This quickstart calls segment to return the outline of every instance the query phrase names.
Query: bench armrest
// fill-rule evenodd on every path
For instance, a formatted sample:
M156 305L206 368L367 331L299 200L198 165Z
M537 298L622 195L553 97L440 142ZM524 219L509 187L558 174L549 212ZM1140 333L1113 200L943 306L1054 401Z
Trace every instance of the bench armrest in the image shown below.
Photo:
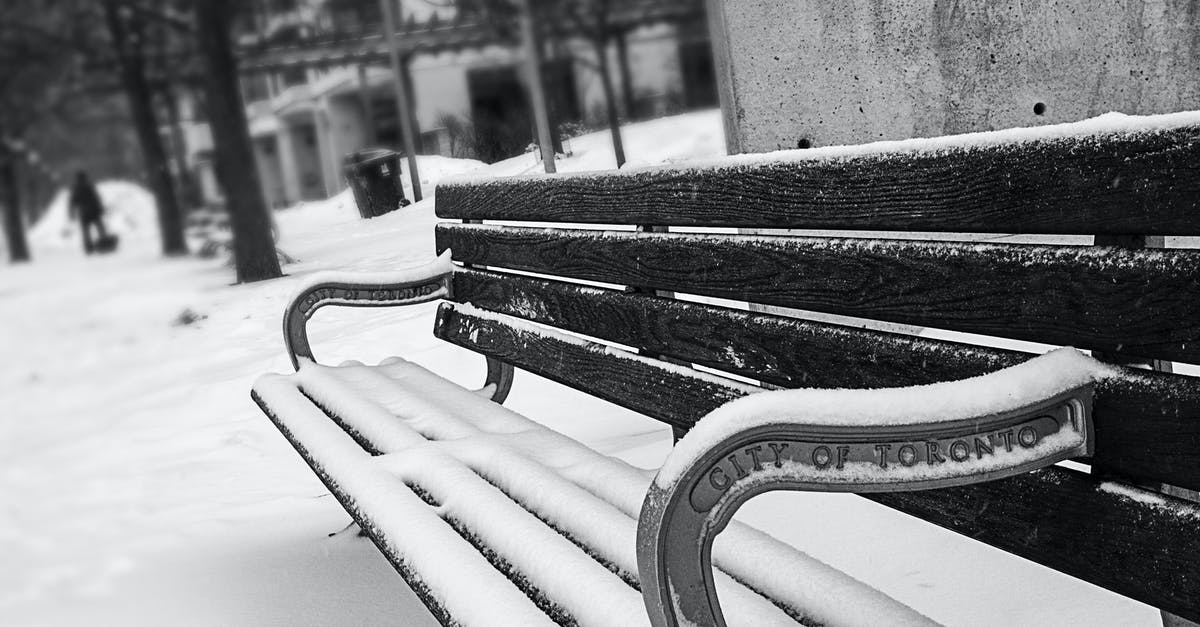
M393 272L365 273L324 272L315 274L302 286L285 311L283 325L285 345L293 368L300 370L301 359L316 363L307 334L307 323L317 310L328 305L359 307L380 307L412 305L450 297L453 267L448 249L435 260L420 266ZM487 376L484 389L494 402L503 403L511 386L513 371L511 365L489 357L487 361Z
M859 493L918 490L989 481L1041 468L1069 458L1092 454L1091 408L1094 381L1106 375L1107 367L1071 349L1062 349L1013 367L972 379L908 388L873 390L782 390L755 394L731 402L707 415L680 441L652 483L642 507L638 531L638 562L643 595L654 626L686 624L710 626L724 625L712 578L711 553L713 540L744 502L764 492L778 489Z

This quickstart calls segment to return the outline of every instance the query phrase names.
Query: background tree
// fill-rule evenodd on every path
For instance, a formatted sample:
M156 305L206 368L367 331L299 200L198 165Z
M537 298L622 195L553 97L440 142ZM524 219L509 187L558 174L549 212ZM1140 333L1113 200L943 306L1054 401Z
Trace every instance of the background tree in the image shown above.
M27 145L27 156L42 155L35 168L27 166L10 173L27 192L21 200L31 220L40 214L34 202L46 203L48 192L80 168L100 177L143 178L155 194L165 254L185 253L180 209L165 158L155 108L146 95L172 82L187 81L192 73L185 44L195 48L187 20L177 17L179 0L7 0L0 4L0 76L0 116L6 135ZM57 181L47 175L47 170L56 170Z
M160 132L160 125L154 106L154 92L147 76L152 42L164 42L168 36L174 35L179 26L171 16L165 12L170 4L130 0L103 0L103 11L117 72L127 97L132 118L142 151L145 171L156 202L163 253L168 256L187 254L187 246L184 238L182 213L171 172L170 164ZM161 65L166 65L165 49L160 47L159 55L155 57Z
M626 160L620 129L620 113L609 51L614 45L621 84L621 94L626 115L632 117L635 113L631 74L627 54L626 38L630 29L642 23L635 17L650 3L635 0L529 0L529 6L542 37L552 50L569 54L570 47L563 44L574 38L582 38L589 43L595 58L593 63L585 59L575 59L595 69L602 87L606 120L611 134L614 153L619 168ZM516 22L522 3L517 0L456 0L458 11L476 16L480 22L491 25L503 38L516 39ZM683 6L700 0L670 0ZM431 4L444 5L440 0L425 0Z
M3 223L10 262L29 261L30 255L25 236L25 220L22 216L22 207L29 202L22 198L20 175L25 168L19 167L33 152L28 136L30 130L49 118L60 119L75 75L69 27L74 17L71 7L32 0L13 0L0 3L0 67L5 68L0 74L0 200L4 213Z
M20 207L19 190L17 182L15 161L18 156L6 146L0 145L0 204L3 208L3 225L10 262L17 263L30 261L31 257L25 235L25 226L21 214Z
M234 258L238 283L280 277L281 272L273 240L269 213L259 185L259 179L238 79L236 62L232 48L231 28L233 24L235 4L230 0L194 0L195 28L203 69L207 112L213 137L216 175L225 195L233 234Z
M625 28L619 26L613 18L613 12L616 6L612 0L562 0L553 5L552 11L561 11L569 27L583 36L591 43L596 58L597 70L604 96L606 116L611 135L617 168L620 168L626 161L620 130L620 122L617 108L615 90L613 84L608 49L610 43L619 39L623 41ZM630 94L626 93L627 102L632 102ZM623 42L619 51L624 52ZM632 89L627 83L626 90ZM629 72L625 69L623 75Z

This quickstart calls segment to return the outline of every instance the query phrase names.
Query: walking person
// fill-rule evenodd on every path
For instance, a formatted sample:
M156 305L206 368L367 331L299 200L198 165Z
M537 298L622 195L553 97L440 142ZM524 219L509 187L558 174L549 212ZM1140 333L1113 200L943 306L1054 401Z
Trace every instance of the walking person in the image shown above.
M80 220L84 250L86 254L90 254L109 239L102 218L104 208L98 193L85 171L79 170L69 198L69 209L71 220L77 216ZM97 239L93 243L91 230L94 225L97 231Z

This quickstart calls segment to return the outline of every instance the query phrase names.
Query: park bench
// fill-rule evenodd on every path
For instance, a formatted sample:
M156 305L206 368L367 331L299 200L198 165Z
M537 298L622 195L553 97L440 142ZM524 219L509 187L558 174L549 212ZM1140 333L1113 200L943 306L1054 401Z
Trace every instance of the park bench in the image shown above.
M437 191L437 262L392 274L314 277L284 315L285 336L296 374L263 376L252 396L443 624L694 624L800 622L807 624L924 624L922 615L730 517L746 499L769 489L848 491L1183 618L1200 620L1200 507L1191 498L1200 487L1200 377L1164 370L1200 362L1200 250L1146 247L1157 238L1200 235L1200 115L1114 116L1060 126L721 159L708 163L613 172L444 182ZM399 357L379 366L317 364L304 325L323 305L390 306L440 300L433 334L487 358L486 384L470 391ZM680 440L655 479L502 407L517 367L669 424Z

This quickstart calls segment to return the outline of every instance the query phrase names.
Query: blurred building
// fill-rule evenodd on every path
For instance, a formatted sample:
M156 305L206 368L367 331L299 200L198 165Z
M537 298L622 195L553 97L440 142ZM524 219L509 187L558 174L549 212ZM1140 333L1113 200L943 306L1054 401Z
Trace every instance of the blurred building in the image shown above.
M401 144L394 83L380 0L259 0L240 26L242 88L264 194L272 207L326 197L345 187L340 167L346 154L369 147L399 148ZM495 161L523 153L533 140L532 115L519 65L521 50L503 0L392 0L397 10L397 46L403 63L399 78L408 84L419 153ZM717 105L703 0L572 0L600 20L609 34L605 47L622 118L628 120ZM605 109L592 23L569 18L553 9L571 5L550 0L539 14L546 61L543 73L554 123L568 135L582 129L603 128ZM221 197L212 168L210 136L196 106L184 139L206 201Z

